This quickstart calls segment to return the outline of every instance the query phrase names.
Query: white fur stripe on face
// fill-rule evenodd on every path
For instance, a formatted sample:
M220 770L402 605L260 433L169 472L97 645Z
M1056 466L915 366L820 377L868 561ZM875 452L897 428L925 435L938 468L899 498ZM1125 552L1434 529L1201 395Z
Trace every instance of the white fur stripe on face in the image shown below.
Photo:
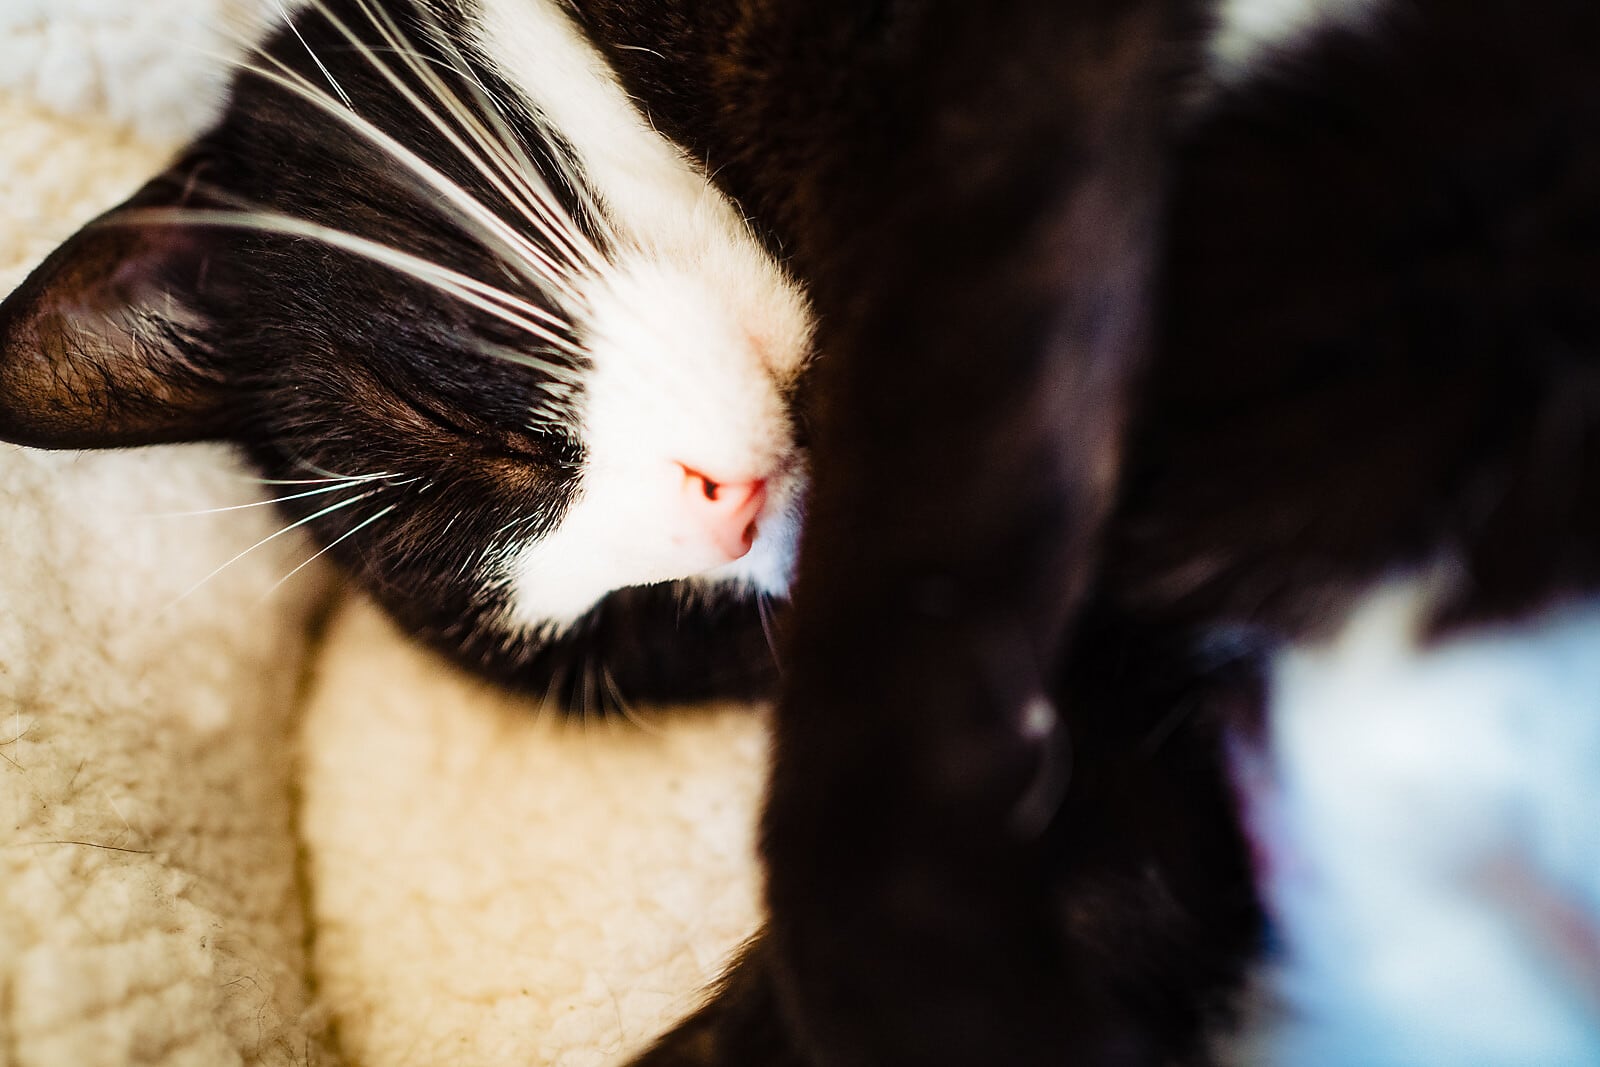
M1284 652L1273 671L1268 752L1245 754L1237 766L1253 835L1266 862L1262 880L1284 951L1263 978L1284 1011L1235 1062L1252 1064L1495 1067L1600 1065L1600 602L1593 601L1521 627L1474 633L1419 649L1414 629L1428 601L1424 584L1403 582L1376 592L1331 643Z
M479 0L470 31L481 51L505 80L520 89L568 141L583 168L586 186L602 200L608 217L623 239L638 242L653 254L690 253L704 240L703 229L715 226L724 242L741 244L749 239L745 226L728 201L712 192L705 177L671 142L654 130L628 97L608 65L584 37L560 4L547 0Z
M476 46L506 83L517 88L569 145L581 173L576 176L598 204L614 242L598 275L579 279L583 308L574 321L587 358L578 425L587 457L577 493L559 528L540 540L509 547L505 554L512 621L526 628L561 628L618 587L682 578L783 592L789 572L801 486L787 396L810 351L810 317L799 291L760 246L730 201L638 111L605 63L555 0L481 0L468 22ZM732 564L679 512L677 479L685 467L711 473L725 482L765 480L772 491L754 551Z

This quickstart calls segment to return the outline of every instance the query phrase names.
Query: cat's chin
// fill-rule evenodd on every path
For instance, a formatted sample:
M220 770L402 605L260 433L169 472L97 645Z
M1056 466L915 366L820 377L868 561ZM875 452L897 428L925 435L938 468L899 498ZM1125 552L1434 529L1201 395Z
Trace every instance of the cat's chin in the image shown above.
M710 582L702 578L619 588L607 594L575 620L519 620L495 605L483 605L470 625L441 628L424 622L413 632L458 662L516 691L530 694L543 704L589 715L630 714L634 707L660 708L713 701L761 701L773 696L782 598L755 587L747 578Z
M680 579L626 586L608 592L574 612L540 614L519 609L515 603L509 604L500 621L504 628L523 640L542 643L561 639L574 631L583 629L615 594L671 588L684 607L724 604L731 601L786 602L793 581L798 540L798 520L775 524L771 533L762 532L746 555L720 567Z

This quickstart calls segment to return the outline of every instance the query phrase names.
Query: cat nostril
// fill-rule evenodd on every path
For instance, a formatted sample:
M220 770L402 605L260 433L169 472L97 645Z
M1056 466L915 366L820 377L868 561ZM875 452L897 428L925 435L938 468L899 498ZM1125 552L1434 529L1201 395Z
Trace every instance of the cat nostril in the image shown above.
M686 464L678 463L684 474L683 492L685 496L686 515L727 560L738 559L750 550L758 533L760 516L767 500L767 480L763 478L722 481L713 478Z

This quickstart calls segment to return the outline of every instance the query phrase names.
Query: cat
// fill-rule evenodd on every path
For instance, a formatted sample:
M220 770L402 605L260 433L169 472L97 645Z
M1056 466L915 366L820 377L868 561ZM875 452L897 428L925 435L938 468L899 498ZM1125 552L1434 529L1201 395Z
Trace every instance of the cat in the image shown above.
M655 124L707 161L809 288L819 323L810 491L762 837L768 920L701 1009L635 1062L644 1065L1210 1064L1251 1048L1258 1064L1591 1062L1600 1054L1600 987L1590 955L1600 943L1592 761L1600 698L1580 651L1600 657L1600 402L1593 244L1600 231L1599 10L1583 2L1099 3L623 3L582 0L575 5ZM1262 977L1326 1039L1228 1040L1250 1026L1251 982ZM1275 868L1327 857L1317 832L1345 841L1368 809L1395 841L1298 882ZM1344 803L1284 841L1269 809L1319 784ZM1290 729L1318 701L1329 751L1295 755ZM1382 765L1400 738L1408 767L1462 784L1440 794ZM1365 916L1358 878L1380 864L1395 891ZM1500 755L1487 793L1458 736ZM1394 684L1345 689L1367 703L1342 709L1335 686L1345 671ZM1288 753L1291 778L1262 787L1247 770ZM1498 875L1458 865L1487 843ZM1435 668L1453 658L1474 665L1475 685ZM1448 936L1517 948L1463 954Z
M318 0L286 14L239 70L222 116L161 175L59 248L0 308L0 439L42 447L101 448L208 439L234 440L281 494L280 506L409 631L489 676L573 708L762 695L774 676L769 616L789 583L806 473L796 395L810 352L810 316L798 287L691 159L646 124L600 56L556 0L431 4L416 0Z
M1587 3L1420 0L1275 5L1253 30L1239 3L859 0L574 0L571 13L651 123L709 171L810 294L818 324L803 443L811 476L763 834L769 920L704 1006L638 1061L650 1065L990 1064L1205 1064L1227 1055L1217 1036L1239 1027L1252 970L1280 938L1307 943L1271 873L1287 849L1271 832L1271 790L1251 793L1239 752L1267 752L1323 637L1362 625L1375 593L1411 588L1417 645L1388 633L1389 650L1408 664L1458 640L1550 647L1564 603L1592 613L1597 590L1593 293L1583 270L1597 220L1593 53L1600 17ZM157 440L172 424L140 422L153 409L237 422L237 413L207 406L209 362L186 367L205 319L146 304L118 335L179 376L120 378L127 399L106 410L97 367L124 346L88 347L94 377L61 377L62 363L6 371L0 405L30 383L25 417L37 443L108 443L106 427ZM233 283L270 298L248 275L196 285L204 227L92 230L7 306L6 352L72 353L49 319L154 278L176 294ZM297 329L364 259L334 244L310 294L277 328ZM1274 1062L1331 1064L1407 1054L1356 1027L1353 1047ZM465 417L516 364L493 362L454 400L447 421ZM418 285L419 323L488 324ZM430 597L428 617L482 621L471 597ZM1469 691L1454 708L1468 726L1498 711ZM260 237L264 269L307 254ZM472 252L451 244L422 258L471 267ZM325 61L337 26L303 23ZM1593 720L1585 689L1554 710ZM686 638L659 658L704 665ZM219 210L200 178L183 205ZM1376 709L1405 722L1415 699ZM508 21L481 40L515 39Z

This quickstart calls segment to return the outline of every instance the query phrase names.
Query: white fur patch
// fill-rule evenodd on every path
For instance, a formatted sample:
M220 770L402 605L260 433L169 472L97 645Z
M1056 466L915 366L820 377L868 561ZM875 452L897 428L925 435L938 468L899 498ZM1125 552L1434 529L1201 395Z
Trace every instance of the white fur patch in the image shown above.
M514 621L528 627L561 626L583 614L608 592L619 587L697 576L706 584L747 584L768 592L785 592L791 570L803 471L795 451L786 398L810 350L810 319L799 291L754 239L733 206L675 146L651 128L558 4L544 0L483 0L473 28L478 45L508 82L519 87L570 143L618 244L602 275L579 281L587 307L577 314L578 333L594 365L585 377L580 426L589 457L577 498L557 531L510 554ZM769 494L755 546L745 557L726 565L676 503L681 463L726 482L765 479Z
M522 623L571 622L614 588L700 575L708 581L745 582L767 592L786 592L797 533L802 471L794 451L792 427L778 379L752 354L761 350L745 335L741 319L720 299L737 280L702 271L685 271L640 256L624 266L591 296L593 316L586 342L595 363L586 385L582 432L589 452L579 497L556 532L521 549L513 565ZM681 462L730 482L765 478L769 483L769 500L751 553L727 565L680 504Z
M1298 46L1320 27L1332 25L1350 25L1365 22L1385 0L1220 0L1217 11L1217 29L1210 43L1210 66L1212 76L1222 83L1234 83L1246 79L1264 59Z
M1268 752L1245 755L1238 765L1252 830L1268 862L1261 881L1283 942L1283 957L1263 977L1281 1010L1235 1062L1320 1067L1339 1065L1530 1065L1575 1067L1600 1063L1600 601L1548 616L1529 626L1467 635L1422 649L1414 643L1415 625L1428 600L1423 585L1404 583L1378 591L1330 644L1288 650L1274 666Z

